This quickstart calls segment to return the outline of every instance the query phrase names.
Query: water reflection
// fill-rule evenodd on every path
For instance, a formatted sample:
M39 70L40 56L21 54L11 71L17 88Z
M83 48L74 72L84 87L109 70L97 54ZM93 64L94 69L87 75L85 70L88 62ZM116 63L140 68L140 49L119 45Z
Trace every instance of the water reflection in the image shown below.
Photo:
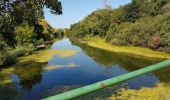
M108 51L101 49L88 46L85 44L79 44L75 42L72 42L76 45L80 47L81 47L84 52L98 63L107 67L112 67L112 66L117 64L121 67L129 71L133 71L137 69L142 68L149 65L157 63L163 60L163 59L152 58L140 56L132 54L124 53L116 53Z
M11 80L12 80L12 83L7 85L0 86L0 99L4 100L2 97L10 97L6 99L12 100L13 96L19 97L19 99L26 100L38 100L48 96L55 95L59 93L86 85L93 83L123 74L136 70L155 63L162 61L164 59L149 58L130 54L120 53L115 53L108 51L96 48L91 47L84 44L79 44L76 42L72 42L68 39L64 39L54 43L51 48L53 49L70 50L76 50L80 51L76 55L69 57L64 58L57 56L53 56L53 58L45 63L40 63L33 61L28 61L19 63L14 66L12 66L10 71L4 72L0 69L0 77L5 76ZM166 83L170 82L170 76L168 73L170 72L170 68L166 68L159 71L154 72L125 82L105 89L79 98L77 99L84 100L88 100L86 99L92 100L97 97L102 97L104 98L109 96L114 93L116 93L118 88L125 87L138 89L145 86L150 87L155 86L155 83L161 81ZM11 95L2 90L11 91ZM0 82L2 83L1 77ZM9 88L9 86L12 87L13 88ZM15 95L18 94L19 96ZM6 69L8 68L3 68Z
M7 86L0 86L0 100L18 100L19 96L19 94L17 90L16 89L16 85L15 84L11 84Z
M21 64L17 65L17 69L15 75L16 73L20 81L20 83L19 83L22 88L23 89L27 90L31 90L33 86L38 84L41 83L42 78L43 66L44 64L39 63L32 61L28 61L30 62L19 63Z
M158 77L159 81L167 84L170 84L170 73L169 75L170 71L170 66L168 67L154 72L154 74Z
M80 47L81 47L84 52L98 63L107 67L112 67L112 66L117 64L122 68L130 72L135 70L140 69L147 66L158 63L166 59L162 59L147 57L141 56L125 53L116 53L104 50L101 49L88 46L86 44L82 44L75 42L72 41L73 43L74 44ZM170 82L170 74L166 74L170 72L170 67L168 67L163 69L162 69L158 71L153 72L154 76L155 74L157 78L158 78L160 82Z

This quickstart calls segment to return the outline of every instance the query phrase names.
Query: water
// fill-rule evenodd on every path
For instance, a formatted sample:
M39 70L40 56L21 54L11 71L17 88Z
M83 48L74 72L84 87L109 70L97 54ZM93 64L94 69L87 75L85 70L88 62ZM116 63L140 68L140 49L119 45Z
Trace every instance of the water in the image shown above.
M30 62L22 66L24 67L16 67L14 73L10 74L11 80L12 78L13 83L5 86L0 86L0 93L1 99L7 99L34 100L38 100L43 98L61 93L65 91L80 87L93 83L117 76L126 73L130 72L149 65L156 63L161 61L162 59L149 58L145 57L141 57L136 55L120 53L115 53L95 48L87 46L83 44L73 43L68 39L62 39L62 40L54 43L51 47L51 49L70 50L76 50L79 52L74 56L64 58L57 56L53 56L53 58L46 63L42 63ZM159 71L148 74L113 86L82 97L76 98L82 100L88 100L86 99L92 100L98 97L105 98L116 92L120 87L138 89L142 87L152 87L159 82L170 82L170 76L166 74L170 69L163 70ZM65 67L49 70L44 71L43 68L47 66L64 65L71 63L75 64L78 66L76 67Z

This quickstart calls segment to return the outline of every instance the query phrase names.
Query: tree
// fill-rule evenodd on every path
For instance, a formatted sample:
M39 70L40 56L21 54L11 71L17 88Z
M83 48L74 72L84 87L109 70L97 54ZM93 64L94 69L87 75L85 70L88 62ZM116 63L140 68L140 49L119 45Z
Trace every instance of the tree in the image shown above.
M37 33L39 29L40 28L36 27L38 24L38 19L40 18L44 18L43 13L43 8L46 7L50 9L51 13L58 15L58 14L62 14L62 11L61 2L60 2L57 0L50 0L50 2L47 0L11 0L1 0L0 3L0 16L1 14L0 20L1 24L0 25L0 32L2 36L5 40L8 45L13 46L16 44L15 38L14 31L15 26L19 26L21 24L26 21L30 26L34 26L34 33L37 34L39 33Z
M98 10L89 15L83 20L77 23L72 26L69 32L69 36L77 38L81 38L94 36L98 36L103 37L105 38L107 42L110 42L114 45L128 45L146 47L153 49L160 50L168 52L170 52L170 33L169 35L170 27L169 23L170 18L169 7L170 0L132 0L132 2L124 6L122 6L116 9L103 9ZM108 2L110 0L104 0L105 2L106 8L107 8Z
M35 39L34 32L33 34L34 27L30 27L28 24L28 23L25 22L19 26L15 27L14 32L16 36L15 37L15 38L17 42L17 44L21 45L25 45L25 46L31 43L33 43L33 42Z
M18 55L13 49L16 49L18 44L22 46L22 47L27 46L30 44L32 49L32 44L36 45L36 41L42 40L42 37L45 41L46 40L49 38L49 31L50 27L46 21L42 19L44 19L43 11L44 7L49 8L52 14L53 14L57 15L62 14L62 9L61 2L60 2L57 0L10 0L0 0L0 65L5 65L15 63L17 59ZM21 53L20 50L19 53ZM9 48L10 46L10 50Z

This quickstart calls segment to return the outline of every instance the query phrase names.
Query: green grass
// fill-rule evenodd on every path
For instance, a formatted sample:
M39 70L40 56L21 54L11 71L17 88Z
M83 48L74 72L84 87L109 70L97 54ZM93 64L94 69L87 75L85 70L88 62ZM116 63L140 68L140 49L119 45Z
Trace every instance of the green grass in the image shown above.
M138 55L143 56L149 57L160 58L170 59L170 54L164 52L156 51L152 50L148 48L139 47L129 46L115 46L109 43L106 43L105 40L98 37L94 37L96 38L85 38L84 41L90 46L103 49L115 52L129 53Z

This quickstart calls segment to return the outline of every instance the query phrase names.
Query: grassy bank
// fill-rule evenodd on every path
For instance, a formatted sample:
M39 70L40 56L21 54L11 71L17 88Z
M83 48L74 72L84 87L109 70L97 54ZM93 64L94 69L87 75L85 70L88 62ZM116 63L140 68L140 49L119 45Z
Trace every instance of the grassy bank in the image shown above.
M170 59L170 54L164 52L156 51L146 48L141 47L127 46L115 46L109 43L106 43L105 40L98 37L94 37L96 38L84 38L82 42L85 43L86 43L90 46L103 49L108 50L113 52L117 52L128 53L134 54L142 56L157 58L161 58Z

